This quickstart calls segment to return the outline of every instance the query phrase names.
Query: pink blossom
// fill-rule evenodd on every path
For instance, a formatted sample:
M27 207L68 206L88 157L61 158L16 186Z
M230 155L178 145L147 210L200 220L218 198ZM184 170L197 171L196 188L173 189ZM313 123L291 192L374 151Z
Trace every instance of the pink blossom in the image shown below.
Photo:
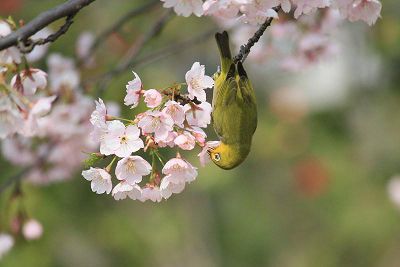
M166 114L170 115L176 125L183 127L183 123L185 119L185 112L183 108L178 102L174 101L169 101L165 104L165 108L162 111Z
M193 136L193 135L186 131L176 137L174 141L174 143L182 149L185 150L192 150L195 146L196 142L195 144L196 139Z
M171 180L171 176L169 175L162 179L160 186L161 194L163 198L168 199L172 194L176 194L180 193L184 190L185 186L185 182L179 183L174 183L169 180Z
M70 58L66 58L59 54L52 54L47 58L47 62L49 69L49 79L52 91L55 92L59 92L62 88L66 88L74 90L79 86L80 80L80 75L75 66L74 61Z
M380 16L382 5L378 0L356 0L351 7L348 12L348 17L350 21L354 21L361 20L365 21L369 26L372 26L377 20Z
M192 66L190 70L186 73L185 78L188 87L189 97L190 99L194 99L195 97L200 101L206 101L206 94L204 90L204 89L213 87L214 85L214 80L210 77L206 75L205 74L205 66L200 64L199 62L195 62Z
M41 70L39 69L30 68L29 70L24 70L19 74L14 76L11 81L11 86L17 89L17 90L21 88L24 95L30 95L28 96L34 95L37 89L45 89L47 85L47 74Z
M211 114L212 108L210 103L206 102L202 102L202 103L198 105L192 104L193 105L187 104L184 107L184 108L186 116L186 119L191 126L195 126L199 127L206 128L209 123L210 125L211 119Z
M140 78L136 73L132 71L135 77L131 82L130 80L126 86L126 95L124 99L124 104L127 106L131 106L131 108L135 108L138 105L140 97L140 93L142 89L142 83Z
M94 65L94 56L88 57L95 39L94 33L86 31L88 32L82 32L78 37L75 48L77 57L82 60L84 60L83 64L87 67L90 67Z
M30 240L34 240L38 239L42 236L43 232L43 228L41 224L37 220L33 219L30 219L23 225L22 232L25 239Z
M140 198L138 199L142 202L146 202L144 201L150 200L154 202L161 202L162 198L162 196L160 188L156 186L151 185L147 185L143 188L142 189L142 194Z
M26 138L22 136L18 135L13 137L7 138L3 141L1 146L2 150L3 157L12 163L16 165L22 166L26 166L30 165L35 162L36 157L34 152L30 148L32 141L30 138Z
M199 17L203 15L202 0L160 0L165 3L162 5L166 8L170 8L173 7L177 15L180 15L186 17L190 16L193 13L197 16Z
M152 169L151 165L145 160L139 156L130 156L122 159L118 161L115 171L116 177L120 180L124 180L128 183L133 185L142 181L142 177L150 174Z
M240 5L237 0L206 0L203 4L203 8L205 16L206 15L213 15L217 17L221 17L227 19L231 19L236 17L239 11Z
M132 185L125 181L122 181L116 185L112 191L112 196L113 196L115 200L122 200L127 198L125 197L128 197L133 200L140 199L142 195L142 191L140 187L136 184Z
M119 157L127 157L131 155L131 153L135 152L144 147L143 141L139 138L140 134L140 131L137 126L133 125L129 125L126 127L121 121L115 120L107 123L107 132L104 137L101 143L100 152L105 155L109 155L114 154Z
M23 119L17 107L11 100L7 95L0 93L0 138L3 139L12 134L20 130L21 128Z
M153 89L149 89L144 92L144 97L145 97L144 101L149 108L154 108L160 105L162 100L162 96L157 90Z
M197 127L192 127L188 129L195 138L197 142L201 144L202 145L204 145L207 135L206 134L201 128Z
M163 174L167 175L169 181L176 184L193 181L197 176L197 171L195 167L194 167L188 162L180 158L173 158L168 161L163 168L162 171Z
M112 188L111 176L107 171L103 169L90 167L90 168L91 169L82 171L82 175L86 180L91 181L91 187L92 191L98 194L102 194L106 192L108 194L111 192Z
M168 137L164 140L161 140L157 142L157 145L162 148L167 146L171 147L171 148L175 146L175 142L174 141L175 139L178 135L178 133L172 131L168 133Z
M159 111L149 111L151 112L146 112L144 116L139 120L138 125L142 130L143 135L150 133L154 133L155 137L155 141L158 142L164 140L168 137L168 133L173 130L173 120L170 115L164 113Z
M101 128L106 126L106 123L107 109L102 99L100 98L99 97L98 101L95 101L96 107L94 111L92 112L91 116L90 121L93 126Z

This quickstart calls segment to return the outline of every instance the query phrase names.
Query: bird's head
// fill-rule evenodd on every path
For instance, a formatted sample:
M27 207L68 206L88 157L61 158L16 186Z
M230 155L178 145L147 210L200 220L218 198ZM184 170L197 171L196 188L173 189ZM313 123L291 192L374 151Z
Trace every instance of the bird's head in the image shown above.
M249 153L249 149L243 149L243 147L239 145L230 145L220 142L218 146L208 148L208 152L212 161L218 166L223 169L227 170L232 169L242 163Z

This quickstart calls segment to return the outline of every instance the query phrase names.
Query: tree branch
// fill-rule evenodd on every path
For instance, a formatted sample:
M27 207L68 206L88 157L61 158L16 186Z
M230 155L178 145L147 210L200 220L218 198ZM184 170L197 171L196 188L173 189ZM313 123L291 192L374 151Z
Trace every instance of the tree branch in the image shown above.
M96 50L112 33L116 32L126 23L131 19L146 12L160 2L159 0L148 0L148 2L142 6L138 7L136 7L128 12L117 20L114 24L111 25L99 34L95 39L87 55L78 62L78 66L79 65L83 62L90 59L90 58Z
M266 20L254 34L247 42L246 44L241 46L238 55L233 58L235 59L233 59L235 63L240 62L238 61L244 62L246 58L250 52L251 48L258 42L260 38L268 27L270 26L274 18L270 17L266 19ZM273 8L277 13L282 8L279 6Z
M0 194L2 193L9 187L15 183L16 183L22 180L29 171L32 170L33 166L33 165L24 168L17 173L13 176L10 177L6 180L0 185Z
M0 51L9 47L17 45L20 43L32 50L35 45L35 42L28 40L31 36L48 25L57 20L62 18L67 17L66 23L60 28L60 30L46 38L42 41L50 42L53 41L67 31L69 27L72 23L72 18L83 8L88 5L95 0L68 0L68 1L50 10L44 12L40 14L34 19L27 24L18 29L10 34L0 39Z

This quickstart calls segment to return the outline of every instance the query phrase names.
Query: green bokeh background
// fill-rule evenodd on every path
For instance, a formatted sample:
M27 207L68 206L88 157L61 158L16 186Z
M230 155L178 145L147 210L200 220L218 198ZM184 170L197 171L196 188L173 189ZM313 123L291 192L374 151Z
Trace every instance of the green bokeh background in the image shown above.
M270 95L289 80L301 77L304 73L284 73L277 68L265 68L249 61L246 65L256 89L259 103L259 126L254 137L252 152L246 162L234 170L225 171L211 165L199 170L199 177L180 194L160 203L129 201L116 201L110 196L91 193L89 183L77 175L74 179L44 187L23 186L25 204L30 215L41 221L44 227L44 235L40 240L28 242L20 239L10 253L0 261L0 266L14 267L27 266L166 266L197 266L346 267L400 267L400 212L390 201L387 194L387 181L395 174L400 173L400 26L399 21L400 3L396 0L383 0L382 20L370 28L361 23L339 25L354 37L347 38L346 54L349 61L354 61L359 47L365 47L367 59L372 55L379 60L379 76L371 83L363 82L364 68L350 68L347 74L354 79L346 99L339 104L311 111L296 121L287 120L271 108ZM163 87L181 79L195 60L205 64L209 75L217 65L216 48L212 38L191 48L158 61L135 68L147 88ZM78 14L69 32L50 47L50 51L73 57L76 38L80 32L87 30L98 33L133 7L141 5L147 1L114 1L98 0ZM174 17L161 34L144 48L143 54L195 35L215 26L209 18L192 18ZM42 11L62 2L58 0L10 0L18 7L7 12L4 6L0 13L29 21ZM84 78L111 68L123 54L125 47L113 36L96 54L100 66L83 73ZM148 28L164 10L157 9L126 24L121 34L128 44ZM112 81L103 98L122 103L125 82L132 78L128 71ZM0 165L0 182L16 171L2 159ZM1 214L5 209L9 192L1 196ZM199 165L195 153L185 154ZM342 84L333 78L330 83ZM44 60L37 65L45 68ZM123 110L125 115L129 115L130 110Z

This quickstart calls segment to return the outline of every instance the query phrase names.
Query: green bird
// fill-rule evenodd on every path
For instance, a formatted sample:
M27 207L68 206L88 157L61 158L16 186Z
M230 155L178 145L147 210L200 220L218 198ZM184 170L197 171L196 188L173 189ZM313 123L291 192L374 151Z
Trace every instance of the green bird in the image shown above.
M249 153L251 148L252 138L257 126L257 110L255 94L254 90L241 62L234 63L230 52L228 32L224 31L215 35L220 54L221 68L214 76L215 83L214 88L212 106L213 104L212 119L212 123L215 131L221 140L217 146L209 148L208 151L212 161L218 166L224 169L231 169L243 162Z

